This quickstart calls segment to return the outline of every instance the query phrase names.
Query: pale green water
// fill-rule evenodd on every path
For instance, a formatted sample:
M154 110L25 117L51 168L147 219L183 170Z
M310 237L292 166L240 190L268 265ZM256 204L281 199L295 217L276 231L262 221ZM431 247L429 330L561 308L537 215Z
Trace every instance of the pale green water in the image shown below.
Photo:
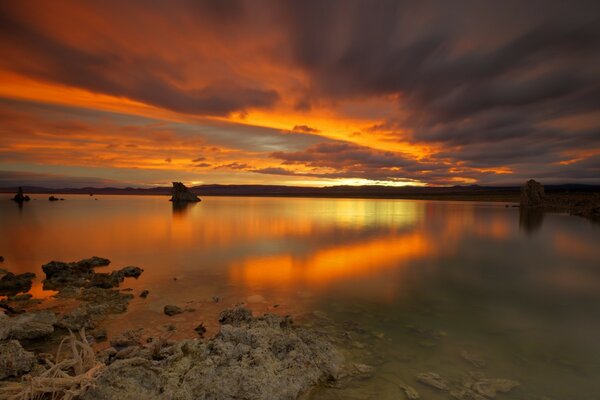
M133 264L146 270L140 279L125 283L135 291L150 289L148 300L133 299L128 314L109 317L109 333L141 325L149 331L160 331L165 323L176 324L178 337L193 337L192 327L202 320L214 333L219 310L243 301L257 312L291 313L304 322L325 330L332 324L348 331L344 340L356 347L356 356L377 367L374 376L342 389L324 389L312 394L316 399L403 399L399 384L404 381L419 390L422 399L447 399L449 394L436 392L414 381L417 373L430 370L453 380L475 369L459 356L464 349L483 357L488 365L480 370L488 376L519 380L522 386L497 398L516 399L600 399L600 226L579 218L556 214L520 221L517 208L505 208L503 204L390 200L244 198L209 198L184 210L173 210L166 197L101 196L67 196L64 202L49 203L46 196L32 196L37 199L19 208L5 196L0 197L0 254L7 258L2 267L15 272L33 271L41 275L40 265L53 259L69 261L96 255L112 259L111 269ZM197 310L171 318L162 314L164 304L189 305ZM37 296L44 296L39 282L32 291ZM216 294L224 299L218 305L210 299Z

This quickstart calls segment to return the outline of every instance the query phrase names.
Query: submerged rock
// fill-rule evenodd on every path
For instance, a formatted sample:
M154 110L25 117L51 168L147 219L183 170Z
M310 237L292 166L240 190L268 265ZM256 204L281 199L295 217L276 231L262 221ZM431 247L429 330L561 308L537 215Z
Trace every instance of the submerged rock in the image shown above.
M185 311L184 310L177 306L173 305L165 305L163 310L165 315L172 316L183 313Z
M201 337L203 337L207 330L204 325L205 324L201 323L194 329L196 332Z
M24 350L20 343L16 340L11 340L4 343L0 343L0 380L13 376L19 376L30 371L36 362L36 358L34 354Z
M486 362L484 358L477 354L472 353L465 350L461 351L460 355L465 361L478 368L481 368L486 366Z
M140 293L139 297L143 298L147 298L147 297L149 294L150 293L149 290L144 290Z
M5 259L4 258L3 256L0 256L0 263L3 263Z
M10 272L5 271L0 278L0 296L13 296L19 293L26 292L30 290L32 285L32 280L37 276L33 273L28 273L20 274L16 275Z
M30 201L31 200L29 196L25 195L24 194L22 188L23 187L18 187L17 193L15 195L12 199L14 201L18 203L22 203L26 201Z
M508 379L490 378L483 378L478 380L471 385L471 389L475 392L486 397L490 398L494 398L498 392L505 393L520 385L520 383L516 381Z
M432 372L427 372L425 373L421 373L416 376L417 380L422 383L426 385L430 386L439 390L449 390L448 382L441 377L441 376L436 373Z
M243 399L249 400L294 399L320 383L336 380L342 375L344 358L325 338L303 329L293 327L288 318L271 315L255 318L245 318L251 312L230 310L229 316L244 316L244 318L226 318L230 323L223 324L218 335L207 342L188 340L177 343L160 351L172 354L160 360L137 357L116 361L103 370L88 392L83 396L83 400L132 399L148 398L159 399ZM150 353L141 350L140 356L145 357Z
M173 187L172 188L172 196L170 200L175 203L178 202L182 203L191 202L199 202L200 200L195 194L191 193L188 189L183 183L179 182L172 182Z
M399 386L403 391L404 392L406 397L410 400L417 400L420 398L419 394L416 389L408 385L403 384Z
M532 179L530 179L521 189L521 198L520 203L521 207L526 208L535 208L544 206L544 200L545 194L543 186L538 182Z
M22 340L23 339L35 339L51 335L54 331L54 324L58 321L54 313L47 311L38 311L19 315L9 318L4 318L0 327L0 340L11 338Z

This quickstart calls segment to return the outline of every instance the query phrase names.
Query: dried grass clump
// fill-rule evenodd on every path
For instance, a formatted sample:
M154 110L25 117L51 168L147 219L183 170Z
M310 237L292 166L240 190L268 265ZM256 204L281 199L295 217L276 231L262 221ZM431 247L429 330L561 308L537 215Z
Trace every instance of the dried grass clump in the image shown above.
M23 377L22 381L8 384L0 388L0 399L19 400L35 400L39 399L66 400L73 399L81 395L91 386L96 375L105 367L103 363L96 361L94 351L86 339L85 330L79 331L80 339L70 331L70 335L62 340L57 351L56 363L47 360L48 368L42 373L36 376L27 375ZM61 359L64 347L67 355Z

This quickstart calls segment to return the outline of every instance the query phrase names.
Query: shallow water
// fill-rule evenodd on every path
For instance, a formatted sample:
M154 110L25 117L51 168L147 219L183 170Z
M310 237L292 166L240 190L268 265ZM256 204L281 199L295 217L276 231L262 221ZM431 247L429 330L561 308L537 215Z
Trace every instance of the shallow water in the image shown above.
M224 308L244 301L258 313L268 311L294 315L300 320L320 326L328 324L344 327L358 354L377 367L374 376L341 389L321 389L311 395L317 399L402 399L401 382L415 387L424 399L447 399L449 394L435 391L415 381L417 372L432 371L456 381L469 371L480 370L488 376L519 380L522 386L497 398L516 399L599 399L600 384L600 227L583 219L557 214L519 216L519 209L491 203L392 200L206 197L202 203L175 210L164 196L65 196L65 202L47 202L47 196L33 195L34 200L20 208L3 194L0 198L0 253L7 261L0 267L16 272L32 271L42 278L41 265L51 260L71 261L96 255L113 260L108 270L134 264L146 269L141 278L124 283L137 295L144 288L151 292L147 299L134 298L127 314L108 317L109 334L133 327L159 332L169 324L176 325L175 337L194 337L193 327L203 321L211 334L217 330L217 314ZM459 356L464 349L483 358L487 366L477 369ZM165 303L188 307L191 311L170 318L161 313ZM46 297L39 279L31 292L37 297ZM218 296L223 300L216 304L211 297Z

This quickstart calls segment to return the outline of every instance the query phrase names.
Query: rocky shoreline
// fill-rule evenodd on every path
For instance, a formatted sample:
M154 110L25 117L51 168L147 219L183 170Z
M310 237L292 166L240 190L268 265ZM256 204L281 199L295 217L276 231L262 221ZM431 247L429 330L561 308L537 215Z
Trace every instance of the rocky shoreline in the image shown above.
M295 325L291 317L272 314L255 315L241 304L220 311L218 334L204 340L205 329L202 322L196 328L196 339L170 340L170 333L149 336L143 327L109 336L102 326L103 319L110 314L124 313L134 295L118 288L126 278L137 278L144 272L140 267L129 266L107 273L95 271L110 264L110 260L98 256L74 262L52 261L42 266L44 287L56 291L55 298L76 303L74 307L57 312L39 307L43 301L32 298L28 291L35 273L16 275L4 270L0 271L4 294L11 293L0 303L0 399L81 399L85 400L150 399L241 399L256 400L305 398L315 391L329 387L338 390L370 377L382 362L381 356L375 349L363 345L373 337L383 340L383 335L365 330L349 321L338 327L316 311L313 322L300 326ZM480 369L486 366L485 358L464 350L459 356L475 370L462 375L460 379L450 379L432 371L422 371L414 374L414 382L429 391L437 391L459 400L483 400L495 398L497 394L509 392L520 385L516 380L486 377ZM420 389L399 380L397 384L406 399L420 399ZM168 316L174 306L166 305L164 311Z
M347 362L342 351L331 343L325 335L314 330L295 326L290 317L271 314L253 316L250 310L242 306L223 310L219 318L220 330L215 336L206 340L200 338L171 341L168 336L146 337L142 328L108 338L101 326L102 319L109 314L124 313L134 294L119 292L118 287L127 278L141 276L142 268L130 266L108 273L100 273L95 270L111 264L107 258L93 257L70 263L54 261L41 266L46 277L43 282L44 288L55 290L57 299L74 301L78 304L69 311L58 313L37 308L40 302L25 294L17 294L29 291L34 274L16 275L2 269L3 294L11 294L0 302L3 306L0 317L0 399L74 398L89 399L138 399L145 398L168 399L193 399L200 398L223 399L239 398L254 399L294 399L319 385L328 385L369 373L373 368ZM31 343L43 349L45 343L59 343L56 355L31 351ZM108 341L109 346L99 349L94 343Z

